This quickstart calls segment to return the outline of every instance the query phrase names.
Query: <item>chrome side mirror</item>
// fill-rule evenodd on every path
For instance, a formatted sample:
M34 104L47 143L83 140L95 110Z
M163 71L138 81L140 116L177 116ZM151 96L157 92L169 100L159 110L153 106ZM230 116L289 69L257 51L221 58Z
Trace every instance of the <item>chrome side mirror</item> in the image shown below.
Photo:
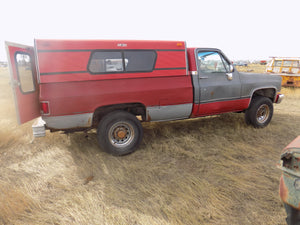
M226 73L227 78L228 80L232 80L233 78L233 77L232 73Z
M230 64L229 68L231 74L234 70L234 68L232 64Z

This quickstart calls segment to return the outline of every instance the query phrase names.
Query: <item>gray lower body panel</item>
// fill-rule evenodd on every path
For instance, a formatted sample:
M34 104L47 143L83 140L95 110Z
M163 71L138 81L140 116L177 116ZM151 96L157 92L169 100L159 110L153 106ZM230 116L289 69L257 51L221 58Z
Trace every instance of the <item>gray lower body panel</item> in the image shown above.
M93 113L87 113L83 114L73 115L60 116L46 117L42 117L46 124L46 127L52 129L63 129L83 128L87 127L85 128L91 127L92 123L93 115Z
M171 105L165 106L161 106L147 107L147 117L149 121L166 121L184 119L189 118L190 114L191 115L193 104L191 103L187 103L189 104Z

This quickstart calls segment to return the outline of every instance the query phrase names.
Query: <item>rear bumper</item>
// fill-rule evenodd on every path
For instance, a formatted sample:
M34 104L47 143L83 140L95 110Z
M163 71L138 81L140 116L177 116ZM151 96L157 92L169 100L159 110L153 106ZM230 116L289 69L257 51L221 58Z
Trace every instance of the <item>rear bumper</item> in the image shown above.
M281 103L284 98L284 94L277 94L275 102L276 103L278 104Z
M45 116L41 118L45 121L45 125L47 129L54 130L64 130L73 129L84 128L88 128L92 126L93 114L94 113L86 113L82 114L69 115L61 116Z
M80 130L84 129L89 128L92 126L93 113L87 113L83 114L74 115L60 116L56 116L50 117L46 116L37 118L32 126L33 133L34 137L42 137L46 135L46 129L48 129L52 131L56 131L63 130L61 131L72 130Z
M39 118L35 120L34 124L32 125L33 135L35 137L44 137L46 135L45 122L40 116Z

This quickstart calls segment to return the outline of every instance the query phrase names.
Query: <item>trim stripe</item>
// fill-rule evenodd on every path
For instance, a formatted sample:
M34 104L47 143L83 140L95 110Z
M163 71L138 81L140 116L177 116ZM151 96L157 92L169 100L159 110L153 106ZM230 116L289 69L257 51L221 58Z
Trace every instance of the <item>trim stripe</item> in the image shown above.
M183 49L153 49L156 51L174 51L183 52L187 50Z
M82 73L90 73L87 71L68 71L66 72L49 72L39 74L41 75L58 75L67 74Z
M186 67L179 67L177 68L156 68L153 70L186 70Z
M88 71L66 71L64 72L50 72L40 73L40 75L62 75L67 74L84 73L88 73L92 75L104 75L102 74L92 74ZM153 70L156 70L184 70L187 68L185 67L181 67L179 68L158 68ZM143 72L131 72L123 71L125 72L120 72L120 74L124 74L137 73L145 73ZM116 73L111 73L107 72L109 73L104 73L107 74L114 74ZM150 73L152 72L147 72Z
M38 50L38 53L42 53L53 52L90 52L95 50L91 49L75 49L65 50L61 49L63 50Z
M216 99L205 101L201 101L200 99L200 105L203 104L213 103L220 102L232 101L239 100L248 99L251 97L249 96L244 96L240 97L237 97L220 99Z

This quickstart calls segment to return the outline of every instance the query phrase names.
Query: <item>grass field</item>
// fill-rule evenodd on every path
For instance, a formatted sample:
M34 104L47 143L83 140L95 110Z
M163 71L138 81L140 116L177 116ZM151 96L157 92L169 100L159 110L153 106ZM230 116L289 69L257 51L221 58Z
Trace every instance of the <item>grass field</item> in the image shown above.
M67 135L58 133L47 133L46 137L32 140L31 122L18 127L14 109L12 93L8 84L9 80L8 70L1 68L0 74L0 224L152 224L285 224L285 212L278 194L279 179L281 172L276 168L282 149L300 133L300 89L290 89L286 88L281 91L287 96L281 104L275 105L273 119L268 127L261 129L255 129L246 125L244 121L244 114L232 113L217 116L181 121L154 123L143 123L144 139L138 151L125 157L114 157L100 150L97 144L95 131L90 131L87 138L84 133L75 133ZM249 66L250 70L257 71Z

